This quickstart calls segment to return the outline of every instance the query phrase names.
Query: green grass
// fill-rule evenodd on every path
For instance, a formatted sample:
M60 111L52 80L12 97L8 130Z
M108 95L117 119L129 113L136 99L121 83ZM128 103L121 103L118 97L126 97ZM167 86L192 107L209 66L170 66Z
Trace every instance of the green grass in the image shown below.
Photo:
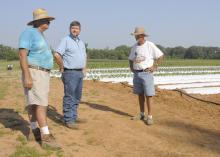
M13 64L13 70L17 71L18 70L20 69L20 65L19 61L12 61L0 60L0 71L2 72L3 71L7 71L7 65L9 64Z
M0 129L0 137L2 137L7 134L9 133L5 131Z
M27 144L27 140L25 136L21 135L19 135L16 140L20 142L22 145L26 145Z
M194 59L164 59L163 63L159 66L220 66L220 60L212 60ZM89 59L88 62L87 67L90 68L127 68L129 65L128 60L112 60L94 59ZM13 64L14 66L13 72L14 71L20 71L20 68L19 61L8 61L0 60L0 77L2 72L7 72L7 68L6 70L8 64ZM54 69L58 69L58 67L55 63L54 65Z
M16 140L21 143L20 144L17 148L16 146L16 150L12 155L11 153L10 157L48 157L52 154L54 153L51 150L47 149L45 149L41 151L37 150L36 148L27 146L28 142L25 136L21 135L19 135ZM56 152L57 156L61 154L62 156L62 152L58 152L58 151Z
M7 79L10 78L18 78L20 75L20 71L21 73L20 68L20 66L19 61L10 61L0 60L0 79L3 78ZM13 64L13 70L7 70L7 65L9 64Z
M162 64L159 66L220 66L220 60L211 60L193 59L164 59ZM129 67L129 65L128 60L89 60L88 63L88 68L125 68Z
M206 59L208 60L202 59L167 59L167 60L165 59L161 66L220 66L220 60L210 60Z
M9 156L12 157L48 157L52 155L54 155L58 157L64 157L64 153L63 150L52 151L51 149L47 148L41 150L37 150L36 148L28 146L28 142L25 136L21 135L19 135L16 140L21 143L17 146L15 152Z
M48 157L52 154L47 152L45 153L40 152L33 147L23 146L19 146L14 153L9 156L10 157Z
M65 156L63 151L61 150L60 150L56 152L56 156L59 157L64 157Z
M1 80L0 84L1 82L0 89L0 100L4 98L6 96L8 89L8 85L9 85L8 81L2 82Z
M128 66L128 60L88 60L87 67L90 68L94 69L95 68L127 68Z

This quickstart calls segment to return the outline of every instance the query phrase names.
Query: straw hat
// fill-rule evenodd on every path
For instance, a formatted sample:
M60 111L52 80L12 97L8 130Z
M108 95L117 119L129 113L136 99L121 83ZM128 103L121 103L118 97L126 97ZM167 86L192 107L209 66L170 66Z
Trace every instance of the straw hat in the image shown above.
M27 25L33 25L34 21L40 20L43 19L47 19L51 21L55 19L54 17L49 16L46 10L44 9L40 9L42 8L34 10L33 15L33 20L28 23Z
M143 35L148 36L145 32L145 31L144 27L136 27L134 33L131 33L131 35L136 35L134 36L139 35Z

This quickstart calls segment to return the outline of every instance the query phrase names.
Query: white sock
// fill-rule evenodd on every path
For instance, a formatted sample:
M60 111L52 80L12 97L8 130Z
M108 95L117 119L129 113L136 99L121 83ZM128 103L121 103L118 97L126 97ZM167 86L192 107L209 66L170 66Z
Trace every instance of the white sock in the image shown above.
M145 116L145 113L144 112L140 112L141 117L142 116Z
M48 127L49 126L45 126L41 128L40 129L41 133L44 134L50 134Z
M31 122L31 129L33 130L37 128L38 128L38 123L36 122Z
M152 115L150 115L146 116L150 119L152 119Z

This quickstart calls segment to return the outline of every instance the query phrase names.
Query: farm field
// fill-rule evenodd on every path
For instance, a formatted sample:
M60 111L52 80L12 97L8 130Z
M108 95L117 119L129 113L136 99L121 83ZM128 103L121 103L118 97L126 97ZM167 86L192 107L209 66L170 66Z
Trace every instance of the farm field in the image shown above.
M121 1L117 0L101 1L47 1L18 1L6 0L1 3L1 15L2 26L0 40L0 157L220 157L220 41L219 30L220 0L206 1L139 1Z
M164 59L164 61L161 66L163 67L170 66L168 67L177 66L181 67L184 66L220 66L220 61L218 60L210 60L192 59L185 59L187 60L181 59ZM128 68L128 60L103 60L93 59L89 59L87 64L89 69L109 68ZM16 70L20 69L19 68L19 61L10 61L0 60L0 70L5 70L8 64L13 64ZM57 65L55 63L54 69L58 69Z
M219 60L177 60L179 59L172 60L168 59L163 61L165 62L159 67L157 72L154 73L155 79L155 85L162 89L166 89L170 90L177 89L182 89L186 92L191 94L216 94L220 93L220 64ZM105 82L111 82L115 83L124 82L128 83L129 85L133 85L132 81L133 73L131 73L128 67L128 61L102 60L88 60L88 68L87 75L84 80L97 80ZM19 63L18 61L6 62L8 61L1 61L0 68L0 77L6 77L10 77L10 74L4 76L4 73L8 64L14 64L13 74L20 76ZM51 77L60 77L61 75L57 69L56 64L54 68L51 73Z
M155 84L158 88L171 90L178 89L182 89L186 92L192 94L216 94L220 93L220 71L219 60L179 60L164 60L164 63L159 67L157 72L154 73L155 80ZM111 68L103 68L90 69L86 79L97 79L104 82L115 82L113 83L122 82L126 82L130 85L133 85L132 79L133 75L127 67L123 66L119 68L112 68L114 66L107 66ZM110 64L108 62L101 64ZM118 65L121 62L117 62Z
M19 66L18 62L13 62L14 70L8 72L4 67L8 64L0 62L0 69L0 149L0 156L19 157L27 156L30 157L48 157L52 156L59 157L107 157L111 156L116 157L146 157L146 155L152 157L192 157L196 156L205 157L218 157L220 154L219 147L220 149L220 106L206 102L202 102L181 94L177 91L173 91L176 87L190 90L199 88L212 87L211 91L218 91L220 79L219 68L217 64L214 66L191 66L161 67L161 71L169 72L165 74L156 73L155 80L157 87L154 99L153 115L155 124L152 126L147 126L143 122L130 120L130 118L138 113L138 103L137 98L132 92L132 87L119 83L127 80L128 85L132 85L131 73L128 77L120 77L120 74L129 73L127 67L117 69L105 67L97 69L89 69L87 78L84 82L83 95L79 110L80 117L87 119L87 123L79 125L79 130L71 130L63 126L62 121L62 108L63 86L60 78L52 77L50 87L48 117L49 127L59 143L61 144L63 149L60 151L54 151L47 149L42 149L39 144L33 141L27 141L26 137L29 129L27 113L24 109L25 103L21 83ZM214 102L220 105L220 94L214 92L203 95L194 93L190 94L197 98ZM93 74L100 75L103 70L105 75L110 73L111 78L102 77L94 79L88 75ZM185 74L180 71L189 71L189 75ZM54 76L59 74L55 71ZM113 77L114 72L118 75ZM175 71L179 72L178 76ZM207 89L202 90L207 92Z
M175 91L170 91L159 89L156 90L157 95L154 99L153 115L155 123L153 126L146 126L143 122L130 120L130 118L138 113L137 97L132 92L131 88L122 84L115 84L89 80L84 82L83 95L82 101L79 108L79 116L87 119L87 123L79 125L79 130L70 130L62 125L62 108L63 86L60 78L52 78L50 87L48 117L49 127L59 143L61 144L63 149L60 151L54 151L46 149L42 149L35 141L26 141L26 137L28 130L28 120L27 113L24 109L24 101L23 90L20 82L20 78L14 75L10 75L14 77L0 78L0 156L21 157L25 156L32 157L47 157L51 156L64 157L83 157L87 156L94 157L107 157L111 156L118 157L146 157L146 155L152 157L187 157L191 156L210 157L218 157L220 153L219 149L220 145L220 127L219 123L220 119L220 106L209 103L204 103L183 95ZM220 103L220 94L204 95L194 95L205 100L211 100Z
M192 94L190 93L197 94L216 94L220 93L220 64L219 60L177 60L179 59L172 60L168 59L163 61L165 62L159 67L157 72L154 73L155 79L155 85L162 89L166 89L170 90L177 89L182 89L186 92ZM84 80L97 80L105 82L114 82L112 83L126 82L130 85L133 85L132 81L133 73L131 73L128 67L128 61L102 60L88 60L88 68L87 75ZM13 73L17 73L19 76L19 62L17 61L10 62L2 61L0 68L3 77L7 64L13 64L14 68ZM58 70L56 70L57 67L55 65L55 70L52 70L51 77L60 77L61 75ZM9 75L4 77L11 77Z
M182 89L186 92L191 94L216 94L220 93L220 68L218 60L165 60L164 64L162 64L154 74L155 80L155 85L162 89L166 89L170 90L177 89ZM100 61L94 60L88 63L89 67L94 67L89 69L87 75L85 79L88 80L97 80L105 82L111 82L115 83L126 82L130 85L133 85L132 79L133 75L130 71L127 64L129 62L121 61L115 61L117 62L111 61ZM53 77L60 77L61 75L58 71L54 70L51 75Z
M161 66L165 67L168 66L220 66L220 64L219 60L208 60L190 59L185 59L187 60L181 59L164 59L164 61ZM88 61L88 68L92 69L103 68L126 68L130 65L128 65L128 60L98 60L93 59Z

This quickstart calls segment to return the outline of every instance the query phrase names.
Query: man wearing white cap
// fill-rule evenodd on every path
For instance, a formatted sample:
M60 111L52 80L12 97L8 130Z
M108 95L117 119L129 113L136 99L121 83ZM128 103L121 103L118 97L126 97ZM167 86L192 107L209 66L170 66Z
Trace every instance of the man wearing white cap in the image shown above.
M135 27L135 32L131 34L134 35L137 42L138 43L135 43L131 50L129 57L129 62L131 71L134 73L133 84L133 92L138 95L139 101L140 112L137 116L133 117L132 116L132 120L143 120L147 125L151 125L153 124L152 111L151 107L152 103L152 96L156 95L155 94L155 91L153 73L156 69L157 71L158 64L160 64L163 57L163 54L159 48L153 43L149 41L145 41L145 37L149 36L145 33L145 31L143 27ZM148 111L148 115L146 117L145 114L145 100L146 102Z
M23 85L25 93L27 104L28 113L31 124L31 128L35 138L43 146L55 148L61 148L59 146L50 132L48 128L47 121L47 117L48 95L49 89L50 71L53 66L53 56L50 48L46 41L45 36L44 38L43 32L49 28L50 21L54 20L54 17L48 16L47 10L41 9L36 9L33 13L33 20L27 24L33 26L33 27L27 29L21 33L19 40L19 49L20 63L22 71L22 75Z

